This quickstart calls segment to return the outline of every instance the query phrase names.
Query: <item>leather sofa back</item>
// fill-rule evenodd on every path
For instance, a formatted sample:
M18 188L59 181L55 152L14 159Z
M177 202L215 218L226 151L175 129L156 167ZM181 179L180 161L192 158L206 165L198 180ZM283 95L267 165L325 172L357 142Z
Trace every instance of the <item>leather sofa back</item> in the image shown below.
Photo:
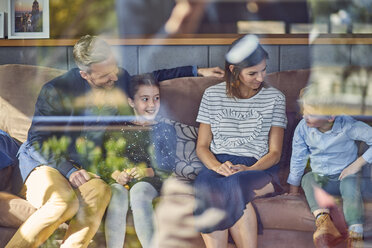
M47 82L65 72L64 71L52 68L37 66L13 64L0 65L0 113L0 129L1 129L7 132L13 137L22 142L26 141L27 133L31 123L31 119L34 113L34 108L36 100L42 86Z

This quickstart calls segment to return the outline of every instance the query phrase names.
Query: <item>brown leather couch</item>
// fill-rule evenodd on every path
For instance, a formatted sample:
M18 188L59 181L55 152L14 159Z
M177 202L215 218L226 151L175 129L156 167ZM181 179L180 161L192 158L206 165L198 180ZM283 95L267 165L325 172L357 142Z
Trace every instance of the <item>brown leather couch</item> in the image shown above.
M184 78L166 81L161 83L162 106L160 114L166 118L170 119L176 127L178 137L177 154L181 157L181 152L183 157L177 159L176 178L192 181L202 165L197 159L195 153L195 142L197 127L195 120L202 95L205 88L222 80L214 78ZM0 129L6 131L13 137L22 142L26 139L27 131L30 125L30 118L33 114L37 96L43 84L64 72L56 69L36 66L22 65L0 65ZM259 247L281 248L298 247L304 248L313 247L312 238L312 233L315 229L314 218L311 214L303 196L297 197L293 196L279 195L274 197L258 199L254 201L263 225L263 234L259 236ZM286 180L289 169L289 161L291 153L291 142L294 129L300 119L297 97L301 88L306 85L309 75L309 70L297 70L272 73L267 76L266 81L279 89L286 95L288 124L285 134L283 153L280 163L280 179L286 191ZM0 193L0 248L4 246L16 229L35 209L24 200L8 193ZM372 244L372 203L371 199L365 202L366 223L365 228L365 235L367 240L366 247ZM188 247L203 247L200 236L197 246L190 243ZM0 171L0 182L7 178L6 173ZM192 199L192 195L188 194L181 198L185 201ZM366 178L368 185L372 185L371 178ZM340 227L342 227L342 220L340 220Z

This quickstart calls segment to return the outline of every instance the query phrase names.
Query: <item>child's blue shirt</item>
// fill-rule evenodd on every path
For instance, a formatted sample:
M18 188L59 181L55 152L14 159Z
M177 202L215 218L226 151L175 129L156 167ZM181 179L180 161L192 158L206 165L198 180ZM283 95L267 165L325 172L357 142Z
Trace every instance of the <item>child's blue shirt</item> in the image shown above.
M338 174L349 165L357 159L358 148L356 142L358 140L363 141L370 147L362 156L368 163L372 163L372 127L360 121L357 121L351 117L347 116L336 116L332 129L324 133L320 132L317 128L308 127L304 119L302 119L296 128L293 139L292 150L292 155L290 165L290 173L287 182L292 185L299 186L309 157L310 159L310 165L313 172L325 175L333 175Z

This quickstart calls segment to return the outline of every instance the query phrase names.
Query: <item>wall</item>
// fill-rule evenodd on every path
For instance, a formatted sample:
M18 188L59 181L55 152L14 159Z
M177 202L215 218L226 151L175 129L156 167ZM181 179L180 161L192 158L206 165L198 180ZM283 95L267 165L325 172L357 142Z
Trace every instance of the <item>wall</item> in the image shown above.
M229 47L225 45L217 46L218 45L173 46L130 46L114 46L115 55L118 57L119 65L124 67L132 74L137 74L159 69L185 65L196 65L202 67L224 66L224 55ZM268 72L298 69L309 68L311 64L322 65L338 64L345 65L353 64L355 65L372 66L372 56L367 56L367 54L372 54L372 45L315 45L310 48L306 45L264 45L264 47L269 53L268 68ZM25 64L47 66L66 70L75 67L72 55L72 47L65 47L0 47L0 64Z

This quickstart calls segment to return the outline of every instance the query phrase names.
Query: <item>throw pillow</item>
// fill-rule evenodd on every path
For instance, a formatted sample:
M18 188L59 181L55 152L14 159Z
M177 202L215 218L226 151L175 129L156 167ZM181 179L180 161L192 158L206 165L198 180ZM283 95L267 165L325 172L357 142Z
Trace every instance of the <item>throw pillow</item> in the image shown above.
M178 176L183 177L189 180L194 180L197 175L201 169L203 165L196 155L196 143L198 128L184 124L168 119L163 118L162 121L171 125L175 128L177 137L176 158L175 174Z

